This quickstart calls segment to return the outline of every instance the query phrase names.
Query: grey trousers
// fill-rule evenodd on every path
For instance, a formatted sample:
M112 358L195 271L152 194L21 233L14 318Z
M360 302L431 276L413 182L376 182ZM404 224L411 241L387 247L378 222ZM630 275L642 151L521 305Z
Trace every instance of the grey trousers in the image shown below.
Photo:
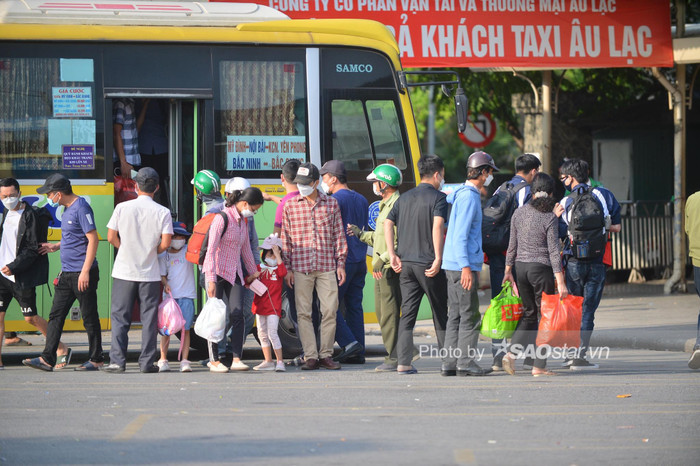
M139 357L139 365L142 370L155 363L158 357L157 350L157 334L158 306L160 290L160 282L140 282L130 281L114 278L112 288L111 311L111 324L112 330L110 354L110 363L124 367L126 363L126 354L128 343L128 333L130 329L134 304L138 298L142 327L142 336L141 353Z
M478 276L477 272L472 272L472 283L471 290L466 290L460 285L461 272L446 270L448 298L448 315L444 347L447 355L443 358L443 368L450 369L466 369L473 360L476 353L481 317L479 310L478 289Z

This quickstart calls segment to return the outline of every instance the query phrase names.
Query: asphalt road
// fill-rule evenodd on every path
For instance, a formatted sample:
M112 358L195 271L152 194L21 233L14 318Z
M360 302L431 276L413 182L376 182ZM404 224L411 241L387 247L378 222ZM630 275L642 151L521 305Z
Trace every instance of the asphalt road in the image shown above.
M440 377L438 359L424 358L417 362L418 375L400 376L394 373L375 373L372 369L382 361L379 357L370 358L365 366L346 366L340 371L303 372L295 368L285 373L241 373L213 374L198 366L193 373L140 374L132 361L124 374L61 372L47 373L12 365L0 374L0 464L313 464L504 464L579 465L700 464L700 373L687 370L687 353L613 349L597 372L575 373L550 364L560 375L544 379L533 378L524 372L511 376L501 373L483 377Z

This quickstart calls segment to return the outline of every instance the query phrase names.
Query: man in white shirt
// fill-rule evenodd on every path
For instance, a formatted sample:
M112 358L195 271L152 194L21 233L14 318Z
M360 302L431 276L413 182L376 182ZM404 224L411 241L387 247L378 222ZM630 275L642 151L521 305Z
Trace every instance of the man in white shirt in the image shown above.
M51 215L46 209L36 209L22 200L19 183L13 178L0 179L0 199L5 207L0 225L0 345L3 339L5 327L4 322L6 312L13 298L18 302L25 321L35 327L46 337L47 331L47 321L37 314L36 295L36 287L47 283L49 266L48 257L39 255L39 242L46 240L45 235ZM71 351L63 343L59 342L56 365L56 369L63 369L70 361ZM43 370L51 371L54 367L44 364ZM5 368L0 355L0 370Z
M169 248L173 232L171 215L168 209L154 202L153 197L159 186L159 176L153 168L145 167L140 169L134 179L137 184L138 198L118 204L108 224L108 240L118 251L114 264L112 274L113 280L111 310L112 336L110 354L110 365L102 369L108 372L124 372L125 368L128 337L134 303L138 299L140 309L142 328L142 343L139 364L141 372L150 373L158 372L158 368L154 364L158 357L157 350L157 309L159 300L161 276L157 256Z

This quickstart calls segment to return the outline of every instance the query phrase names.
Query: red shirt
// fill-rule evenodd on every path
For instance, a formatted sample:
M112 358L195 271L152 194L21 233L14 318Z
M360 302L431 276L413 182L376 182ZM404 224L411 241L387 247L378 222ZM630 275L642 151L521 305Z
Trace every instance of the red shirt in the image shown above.
M319 192L315 203L300 195L289 200L284 208L282 235L283 249L283 257L285 264L290 271L305 273L316 272L330 272L340 268L344 268L348 250L341 213L338 202L332 197Z
M258 271L262 271L258 278L268 289L266 293L261 296L255 295L252 310L253 314L266 315L281 315L283 279L286 275L287 271L283 263L278 265L276 269L263 268L258 264Z

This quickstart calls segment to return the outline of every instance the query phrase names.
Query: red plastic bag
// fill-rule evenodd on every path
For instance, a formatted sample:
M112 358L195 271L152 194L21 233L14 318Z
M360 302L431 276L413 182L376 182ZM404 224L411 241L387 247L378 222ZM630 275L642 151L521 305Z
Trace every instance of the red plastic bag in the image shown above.
M553 347L568 347L578 348L580 344L580 332L582 316L582 309L583 297L569 295L561 301L559 294L549 295L543 292L541 302L541 315L536 342L537 346L546 345Z
M132 179L127 179L119 175L114 175L114 193L115 205L116 205L122 202L138 198L136 191L136 182Z

